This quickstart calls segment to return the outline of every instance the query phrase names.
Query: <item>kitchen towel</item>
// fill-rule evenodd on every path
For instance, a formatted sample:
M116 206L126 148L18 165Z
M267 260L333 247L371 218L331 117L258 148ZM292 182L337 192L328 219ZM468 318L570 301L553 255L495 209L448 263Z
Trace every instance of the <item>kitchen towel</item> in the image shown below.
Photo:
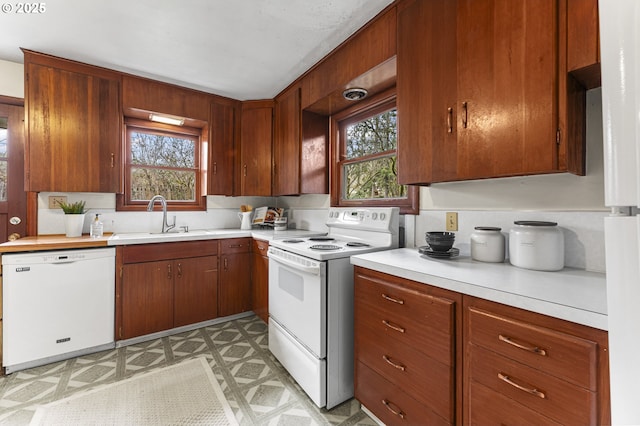
M194 359L126 379L44 405L38 408L30 424L35 425L175 425L239 425L207 361L203 356Z

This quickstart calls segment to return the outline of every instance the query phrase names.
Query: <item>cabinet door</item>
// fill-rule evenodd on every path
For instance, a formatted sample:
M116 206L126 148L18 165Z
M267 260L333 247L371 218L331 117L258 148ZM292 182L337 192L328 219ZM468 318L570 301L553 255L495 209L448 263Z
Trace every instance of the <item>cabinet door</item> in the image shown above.
M295 88L276 100L275 117L275 133L273 157L273 195L295 195L300 193L300 174L301 158L300 154L301 142L301 115L300 88Z
M224 103L220 101L213 101L211 105L209 156L208 195L233 195L234 172L235 130L236 122L235 117L236 107L230 103Z
M192 324L212 319L217 317L217 256L207 256L192 258L174 260L174 327Z
M271 196L272 174L272 118L273 108L270 102L244 102L242 111L240 159L240 188L239 195L266 196Z
M572 0L567 7L567 70L573 73L576 78L589 89L601 86L600 60L599 29L598 0Z
M122 329L119 334L121 339L126 339L172 328L173 324L173 278L174 274L173 261L157 261L134 264L123 265L122 286Z
M119 192L119 175L121 126L120 101L120 84L119 79L30 62L31 55L25 53L25 68L26 76L25 93L28 136L26 152L26 187L28 191L99 192Z
M251 260L251 253L241 253L239 254L227 254L221 256L220 265L220 275L218 299L219 301L218 310L219 316L225 316L245 312L251 310L251 270L248 266Z
M259 316L264 322L268 322L268 275L269 261L267 256L268 242L262 241L254 240L253 245L251 285L252 283L252 308L255 314Z
M455 30L456 16L455 2L447 0L425 1L408 0L398 5L397 103L398 117L398 181L402 184L421 184L456 179L456 138L455 117L456 95L456 34Z
M466 179L507 176L556 171L558 158L557 134L558 76L557 52L558 34L557 2L553 0L458 0L457 20L458 118L458 178Z

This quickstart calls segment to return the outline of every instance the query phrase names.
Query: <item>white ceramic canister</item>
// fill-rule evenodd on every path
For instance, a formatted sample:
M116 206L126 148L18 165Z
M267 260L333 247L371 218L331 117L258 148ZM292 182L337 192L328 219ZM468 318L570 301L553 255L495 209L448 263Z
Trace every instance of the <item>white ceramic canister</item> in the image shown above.
M471 257L475 260L485 262L503 262L505 259L505 238L499 227L493 227L477 226L471 236L470 241Z
M564 265L564 235L555 222L535 221L514 221L515 227L510 230L509 239L509 255L511 264L518 267L529 269L545 271L555 271L563 269Z

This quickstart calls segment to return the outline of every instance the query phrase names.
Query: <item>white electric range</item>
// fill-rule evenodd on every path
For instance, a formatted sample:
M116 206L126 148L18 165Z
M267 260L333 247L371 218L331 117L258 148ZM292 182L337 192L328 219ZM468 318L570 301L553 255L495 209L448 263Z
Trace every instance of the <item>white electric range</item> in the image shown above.
M326 225L329 231L326 236L272 240L268 252L269 260L269 349L319 407L331 408L353 396L353 270L349 256L399 247L399 208L330 208Z

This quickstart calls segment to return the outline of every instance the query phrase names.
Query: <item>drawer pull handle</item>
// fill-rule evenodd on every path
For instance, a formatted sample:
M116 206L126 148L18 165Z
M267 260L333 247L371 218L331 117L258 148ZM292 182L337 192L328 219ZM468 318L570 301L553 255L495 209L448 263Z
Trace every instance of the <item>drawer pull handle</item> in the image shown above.
M402 305L404 304L404 300L398 299L396 299L387 295L383 293L382 296L385 299L394 303L396 303Z
M546 398L546 394L534 388L529 388L519 384L515 382L508 376L502 373L498 373L498 378L503 381L512 386L518 389L540 398L544 399Z
M405 371L406 370L406 366L399 364L396 363L391 360L391 358L386 355L383 355L382 358L389 364L395 368L401 370L401 371Z
M499 335L499 340L516 347L542 356L547 356L546 350L543 349L536 346L527 345L519 343L511 339L509 336Z
M392 403L389 401L383 398L382 402L385 407L391 412L402 419L406 418L405 417L405 413L398 408L395 410L391 407Z
M384 325L392 329L401 333L405 333L405 328L392 324L388 321L383 319L382 322Z

